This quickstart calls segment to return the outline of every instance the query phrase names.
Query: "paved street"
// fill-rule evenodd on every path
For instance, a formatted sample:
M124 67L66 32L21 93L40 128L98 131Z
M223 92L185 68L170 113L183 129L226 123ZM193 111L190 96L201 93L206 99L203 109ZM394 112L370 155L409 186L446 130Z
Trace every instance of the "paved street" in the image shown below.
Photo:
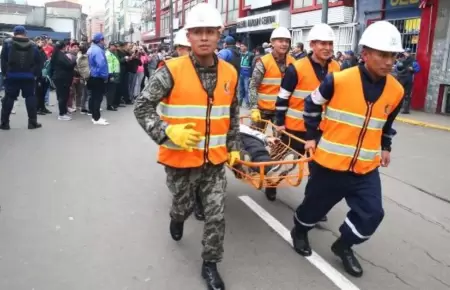
M111 125L107 127L93 127L89 117L76 114L72 122L56 121L57 114L41 117L43 128L35 131L27 131L23 99L11 121L12 130L0 133L0 290L122 290L205 289L200 273L202 224L193 218L188 220L183 240L178 243L172 241L168 232L170 195L166 186L163 167L155 163L157 148L138 125L130 107L114 112L102 112ZM395 290L412 289L438 290L450 289L450 167L450 132L396 123L398 134L394 141L393 160L390 168L382 170L386 217L371 241L355 248L365 270L364 277L357 279L344 274L339 260L329 250L348 209L345 203L340 204L329 213L329 222L311 232L310 239L314 249L324 260L351 281L343 289ZM239 196L248 196L289 230L292 225L292 210L303 198L304 186L280 190L279 201L272 203L266 201L264 195L242 183L229 174L227 208L227 230L224 261L219 267L229 290L340 289L331 280L332 273L326 270L322 272L306 259L296 254L282 237L241 200Z

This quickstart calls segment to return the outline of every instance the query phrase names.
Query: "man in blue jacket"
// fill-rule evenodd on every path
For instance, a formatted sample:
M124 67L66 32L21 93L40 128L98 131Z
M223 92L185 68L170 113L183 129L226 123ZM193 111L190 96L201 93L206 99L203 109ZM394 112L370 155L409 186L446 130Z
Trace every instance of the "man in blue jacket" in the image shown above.
M101 118L100 109L104 94L106 90L106 85L109 75L108 66L105 53L105 45L103 33L96 33L93 38L91 46L87 52L90 71L90 78L88 79L87 86L90 91L91 89L91 97L89 101L89 107L91 111L93 124L98 125L110 125L105 119Z
M5 96L2 101L0 130L10 130L10 115L14 106L14 102L18 97L21 91L25 100L28 117L28 129L36 129L43 126L37 122L37 100L35 94L35 79L41 75L41 63L39 51L35 44L28 39L26 35L26 31L24 26L16 26L13 31L14 35L12 38L5 40L1 54L1 71L4 78Z

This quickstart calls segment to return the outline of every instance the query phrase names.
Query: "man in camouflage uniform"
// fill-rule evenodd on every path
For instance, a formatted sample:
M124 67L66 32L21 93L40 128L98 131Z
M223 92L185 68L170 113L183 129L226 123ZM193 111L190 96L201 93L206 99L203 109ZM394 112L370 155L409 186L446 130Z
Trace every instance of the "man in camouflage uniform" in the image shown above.
M194 104L190 100L201 102L194 92L183 92L176 88L186 84L186 79L199 79L212 107L209 112L218 108L214 106L221 99L221 95L217 95L217 88L225 87L219 80L225 77L221 74L233 76L230 88L224 88L230 93L229 114L229 128L225 128L226 141L223 145L228 153L228 162L232 166L239 158L240 143L239 136L239 108L236 94L237 74L231 65L219 60L214 53L219 37L219 29L222 25L220 14L215 8L205 3L200 3L191 10L186 23L187 35L192 47L192 51L189 55L170 60L153 74L148 85L136 101L134 112L139 123L147 133L160 147L160 159L162 150L167 150L169 144L173 143L181 147L179 151L173 151L172 154L181 154L176 167L164 164L167 177L166 183L173 196L172 206L170 212L171 221L170 230L173 239L177 241L182 238L184 222L192 213L195 201L195 194L199 194L204 207L205 221L202 243L204 247L202 254L203 261L202 270L202 275L208 285L208 289L226 289L218 271L216 264L222 260L225 229L224 215L226 180L224 163L227 157L219 164L215 164L207 154L214 150L210 133L197 132L188 124L179 124L179 122L170 122L170 114L166 107L186 107L185 112L177 111L188 116L188 111ZM198 167L181 167L195 162L188 157L203 143L199 140L208 140L201 146L202 165ZM186 67L190 67L192 62L192 74L186 74ZM174 105L175 101L188 103L184 106ZM161 117L157 114L157 106L161 104ZM176 139L182 135L185 136L186 143ZM195 139L201 134L205 134L204 138ZM210 130L217 131L217 127Z
M290 40L291 38L289 31L283 27L279 27L272 32L271 39L271 43L273 46L273 50L256 61L249 86L250 106L252 119L257 127L264 128L265 124L264 122L258 122L260 119L270 121L275 123L275 104L281 83L281 79L285 72L288 65L296 60L289 55ZM279 74L278 78L280 82L275 85L277 88L269 91L275 92L269 96L264 94L266 98L270 98L270 109L267 102L263 108L261 100L261 87L265 84L263 80L266 78L270 81L270 79L274 80L277 73ZM277 68L272 67L269 63L275 61ZM277 72L273 70L279 70Z

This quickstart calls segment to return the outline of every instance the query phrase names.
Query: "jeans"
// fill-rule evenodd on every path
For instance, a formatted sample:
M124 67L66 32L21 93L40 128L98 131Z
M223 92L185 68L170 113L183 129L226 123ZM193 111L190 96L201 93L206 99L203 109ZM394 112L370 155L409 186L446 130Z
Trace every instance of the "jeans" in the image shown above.
M244 100L246 104L248 107L249 105L249 89L250 77L248 76L239 75L239 103L242 104Z
M130 100L134 100L135 94L134 96L135 91L136 77L136 73L128 73L128 92L129 98Z
M134 92L134 97L136 97L140 95L141 88L141 84L144 78L144 72L138 72L136 75L135 81Z
M116 98L115 100L117 87L118 84L114 82L108 82L106 86L107 91L106 93L107 105L108 109L110 107L114 107L116 104Z
M88 103L91 95L91 91L87 89L87 86L85 81L82 81L80 85L81 89L81 110L85 111L89 111Z
M43 77L36 79L36 84L35 93L37 101L37 109L42 111L46 109L45 104L45 96L50 84L49 83L47 79Z
M49 87L46 92L45 97L45 104L48 105L49 105L50 93L50 87Z
M101 105L105 91L106 84L104 79L91 77L88 81L88 89L90 89L92 93L91 97L89 101L89 107L92 114L92 118L96 121L97 121L101 118L100 109Z

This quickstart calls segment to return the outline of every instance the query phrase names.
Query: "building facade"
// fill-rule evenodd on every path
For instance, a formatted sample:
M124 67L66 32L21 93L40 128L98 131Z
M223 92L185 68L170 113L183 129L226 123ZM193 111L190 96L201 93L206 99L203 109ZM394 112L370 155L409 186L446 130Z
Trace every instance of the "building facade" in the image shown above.
M83 19L82 6L79 4L73 2L75 1L53 1L45 4L45 26L52 28L54 31L63 32L70 32L70 38L81 40L85 34L87 30L86 23Z
M87 33L88 41L91 41L93 37L96 33L104 33L105 31L105 17L104 19L105 12L103 11L99 11L95 13L88 17L87 24Z
M426 96L425 105L425 110L430 112L450 114L450 42L450 1L442 0L436 1L428 4L434 5L437 11L436 16L436 24L433 28L434 32L433 46L431 50L431 62L429 76L429 83Z
M115 0L119 2L119 11L118 24L119 38L120 40L132 42L141 41L141 29L142 31L141 22L142 6L143 0Z
M105 0L104 26L104 33L105 39L107 42L119 39L118 22L119 15L120 1L118 0Z
M357 17L353 0L342 0L344 1L329 0L328 19L328 23L334 30L336 37L334 44L334 52L350 50L355 50L357 45ZM310 50L309 42L307 41L309 33L313 25L320 23L322 18L322 0L293 0L291 3L291 23L293 34L293 42L302 42L304 45L306 50ZM373 0L371 1L375 2L378 0Z

